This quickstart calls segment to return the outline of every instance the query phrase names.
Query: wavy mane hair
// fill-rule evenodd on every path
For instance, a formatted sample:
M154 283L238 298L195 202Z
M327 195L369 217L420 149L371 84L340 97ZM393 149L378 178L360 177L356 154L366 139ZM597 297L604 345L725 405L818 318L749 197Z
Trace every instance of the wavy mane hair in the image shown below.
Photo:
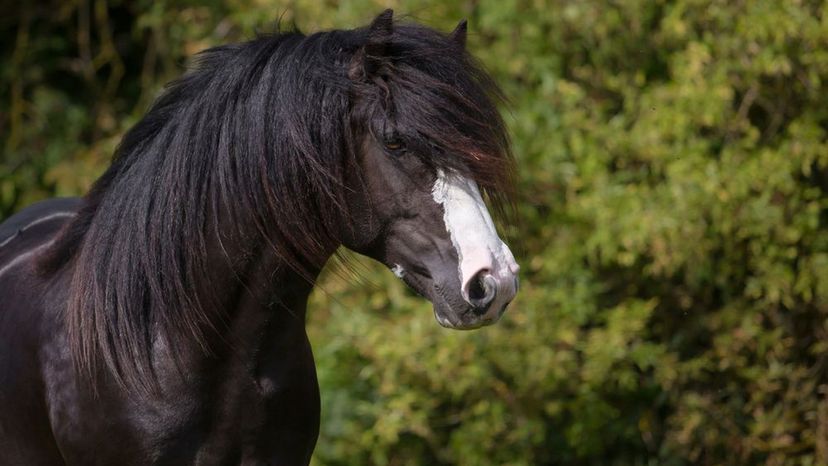
M439 168L461 171L474 178L496 209L508 201L512 179L512 161L507 134L496 106L502 96L493 82L457 40L417 25L397 24L380 34L368 28L317 33L307 36L295 31L261 36L248 42L213 48L199 54L189 72L171 85L121 141L110 167L94 184L77 216L63 228L38 263L43 274L51 274L71 264L71 288L66 317L72 354L77 368L93 378L103 362L122 385L140 385L152 378L151 350L158 336L170 347L181 341L196 342L207 351L228 316L212 286L208 253L228 242L265 245L287 266L300 273L323 264L330 250L340 244L336 233L349 223L345 181L348 170L358 170L354 155L373 118L382 114L396 121L407 144ZM225 257L233 270L241 270L245 258ZM358 62L370 73L358 73Z

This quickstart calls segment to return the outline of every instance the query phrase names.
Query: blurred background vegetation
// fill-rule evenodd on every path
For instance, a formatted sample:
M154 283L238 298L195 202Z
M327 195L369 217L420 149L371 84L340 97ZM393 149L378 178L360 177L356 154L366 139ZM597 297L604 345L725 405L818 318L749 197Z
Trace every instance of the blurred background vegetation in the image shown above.
M412 295L387 271L365 262L366 283L354 284L327 274L311 302L309 328L317 358L323 401L322 431L313 462L317 465L553 465L828 464L828 61L828 13L823 2L796 0L738 1L684 0L482 0L446 1L177 0L33 0L7 5L0 21L0 220L37 199L82 194L104 169L122 133L139 119L165 82L180 75L189 56L212 45L242 40L272 29L277 18L308 31L364 25L386 6L439 29L450 30L461 17L470 19L469 46L495 76L512 102L506 113L520 167L520 224L505 227L522 268L522 292L498 326L465 333L444 330L435 323L428 303Z

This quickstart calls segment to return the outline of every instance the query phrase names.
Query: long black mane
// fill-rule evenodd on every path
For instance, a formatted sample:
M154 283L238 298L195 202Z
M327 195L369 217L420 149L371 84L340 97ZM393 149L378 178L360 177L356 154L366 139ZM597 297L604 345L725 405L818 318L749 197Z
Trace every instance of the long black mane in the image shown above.
M267 35L245 43L212 48L200 54L188 74L170 85L145 116L124 136L111 165L85 198L81 211L61 232L39 262L42 272L50 275L72 264L71 294L66 315L72 353L77 367L91 377L104 363L125 386L145 385L152 378L151 350L156 336L170 345L179 341L196 341L208 350L211 334L219 333L225 316L218 293L212 292L209 257L226 244L249 244L270 248L286 266L299 271L322 264L339 242L337 234L348 221L345 178L348 172L357 169L354 158L359 135L370 130L369 120L379 114L389 115L410 131L403 135L411 147L428 149L433 164L448 170L460 170L474 177L489 199L499 205L511 184L511 158L506 132L495 105L501 96L493 83L462 47L439 33L417 25L396 25L378 73L370 79L357 80L349 70L369 39L366 29L318 33L306 36L296 31ZM250 257L224 257L234 270L241 270Z

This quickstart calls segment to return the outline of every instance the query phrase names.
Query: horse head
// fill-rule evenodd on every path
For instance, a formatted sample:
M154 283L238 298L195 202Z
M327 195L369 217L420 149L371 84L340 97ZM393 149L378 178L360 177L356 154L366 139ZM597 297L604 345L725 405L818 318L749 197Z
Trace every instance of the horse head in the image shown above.
M466 24L463 20L448 36L421 27L395 24L388 9L363 30L363 41L347 64L350 81L351 150L356 170L348 177L348 210L351 218L343 232L343 245L384 263L413 289L433 303L436 320L445 327L467 330L496 322L517 293L519 268L508 246L499 237L480 190L497 205L508 193L511 181L511 158L508 138L495 103L500 95L496 87L465 50Z

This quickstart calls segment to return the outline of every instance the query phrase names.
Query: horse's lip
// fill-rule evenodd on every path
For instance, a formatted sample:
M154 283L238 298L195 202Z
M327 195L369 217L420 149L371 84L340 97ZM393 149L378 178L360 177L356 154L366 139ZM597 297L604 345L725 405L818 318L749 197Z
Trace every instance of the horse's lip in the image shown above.
M435 318L440 325L446 328L457 330L471 330L497 323L504 312L502 311L492 316L486 316L477 314L471 306L465 307L458 309L451 307L446 299L440 294L436 293L437 296L432 300Z
M472 315L473 319L467 320L462 318L454 319L440 312L435 305L434 315L437 321L442 327L457 330L471 330L486 326L491 325L499 321L500 315L494 318L481 318L467 312L461 314L461 316Z

